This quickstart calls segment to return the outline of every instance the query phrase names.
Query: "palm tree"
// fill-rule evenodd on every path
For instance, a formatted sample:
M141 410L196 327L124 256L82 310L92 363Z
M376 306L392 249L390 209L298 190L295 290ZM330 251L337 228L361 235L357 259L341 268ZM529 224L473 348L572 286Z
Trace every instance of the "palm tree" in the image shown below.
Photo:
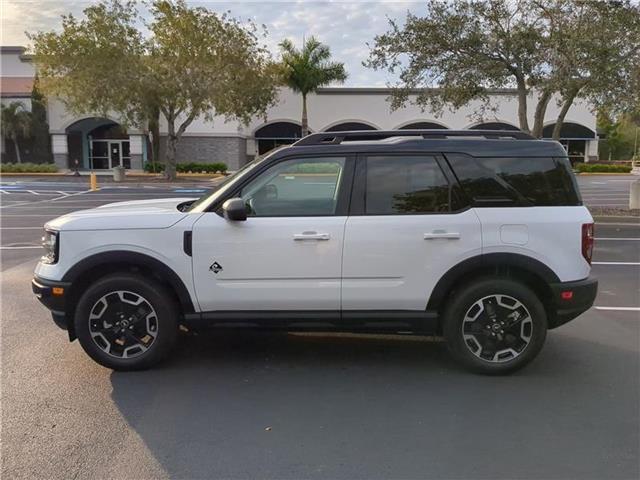
M31 116L30 112L26 110L23 102L11 102L10 104L1 106L0 119L0 123L2 131L2 135L13 142L15 147L17 164L21 162L20 150L18 140L21 136L23 138L30 136L31 130Z
M308 135L307 94L316 92L318 88L334 82L345 82L347 75L343 63L334 62L330 61L331 55L329 47L321 43L315 37L310 37L307 41L303 41L302 49L298 50L290 40L286 39L279 44L282 54L282 75L284 83L294 91L302 94L302 136Z

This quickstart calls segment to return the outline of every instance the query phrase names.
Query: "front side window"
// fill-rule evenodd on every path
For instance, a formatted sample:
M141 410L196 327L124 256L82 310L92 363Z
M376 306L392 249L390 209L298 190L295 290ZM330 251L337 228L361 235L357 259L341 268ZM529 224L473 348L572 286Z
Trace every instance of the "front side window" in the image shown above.
M366 159L366 172L365 213L371 215L393 215L449 212L450 208L452 191L446 178L434 157L424 156L371 156Z
M285 161L277 164L265 171L246 185L242 190L240 195L247 205L248 215L256 217L293 216L327 216L335 214L338 200L338 195L346 159L342 157L328 157L324 158L304 158Z

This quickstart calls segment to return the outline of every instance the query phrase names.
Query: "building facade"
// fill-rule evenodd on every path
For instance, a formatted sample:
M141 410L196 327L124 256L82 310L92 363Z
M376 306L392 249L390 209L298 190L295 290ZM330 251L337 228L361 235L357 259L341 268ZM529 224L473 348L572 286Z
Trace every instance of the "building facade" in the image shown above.
M380 130L419 128L454 129L495 129L518 130L517 113L518 104L515 90L494 90L490 96L493 111L487 116L478 119L476 112L480 111L481 102L473 102L457 110L446 110L440 117L409 102L406 107L392 111L389 100L390 90L385 88L324 88L308 97L309 125L311 131ZM217 117L210 121L198 118L188 127L179 143L177 155L178 162L193 162L202 163L225 162L230 170L235 170L254 158L280 145L292 143L301 137L302 97L287 89L281 89L277 104L268 110L265 117L255 118L247 125ZM124 127L116 115L103 116L75 115L69 112L58 99L48 101L48 118L55 163L62 169L108 169L118 165L140 170L151 157L149 137L143 131ZM598 143L595 115L585 103L578 102L571 107L562 128L561 141L572 161L597 161ZM2 63L18 73L21 64L28 64L33 76L34 71L29 57L20 52L2 47ZM560 106L552 99L545 115L544 137L550 139ZM161 122L161 158L166 145L167 126ZM533 95L529 99L529 111L532 116L535 109L535 99ZM5 72L3 67L2 76L4 85Z

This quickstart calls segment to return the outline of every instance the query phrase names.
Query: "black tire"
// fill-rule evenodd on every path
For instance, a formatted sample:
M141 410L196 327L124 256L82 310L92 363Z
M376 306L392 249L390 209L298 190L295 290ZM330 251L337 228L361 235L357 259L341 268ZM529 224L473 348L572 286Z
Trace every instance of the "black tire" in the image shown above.
M525 285L514 280L497 278L482 278L464 286L449 297L443 320L443 332L448 348L455 359L467 368L477 373L494 375L511 373L523 367L537 356L545 341L547 329L547 316L543 305L535 293Z
M107 276L90 285L81 297L77 305L74 319L76 334L81 345L87 354L100 365L119 371L141 370L151 367L166 357L176 342L178 331L178 309L171 293L158 283L140 275L122 273Z

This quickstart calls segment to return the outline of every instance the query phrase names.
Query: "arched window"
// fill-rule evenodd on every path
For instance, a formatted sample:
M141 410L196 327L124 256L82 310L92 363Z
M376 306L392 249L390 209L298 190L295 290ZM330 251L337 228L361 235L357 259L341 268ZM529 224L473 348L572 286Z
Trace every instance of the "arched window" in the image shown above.
M572 122L563 122L560 132L560 142L567 152L569 158L572 163L585 161L587 157L587 142L596 137L596 133L588 127ZM552 138L555 124L546 125L543 129L543 138Z
M501 122L486 122L474 126L469 129L478 130L498 130L515 131L519 131L519 128L507 123Z
M437 123L424 121L420 121L405 125L399 128L400 130L421 129L447 129L449 128Z
M377 130L376 128L368 124L363 123L359 122L344 122L335 125L325 130L327 132L351 131L366 130Z
M290 122L276 122L266 125L256 130L254 135L257 141L258 153L260 155L264 154L277 147L291 144L298 140L302 137L302 131L300 125Z

